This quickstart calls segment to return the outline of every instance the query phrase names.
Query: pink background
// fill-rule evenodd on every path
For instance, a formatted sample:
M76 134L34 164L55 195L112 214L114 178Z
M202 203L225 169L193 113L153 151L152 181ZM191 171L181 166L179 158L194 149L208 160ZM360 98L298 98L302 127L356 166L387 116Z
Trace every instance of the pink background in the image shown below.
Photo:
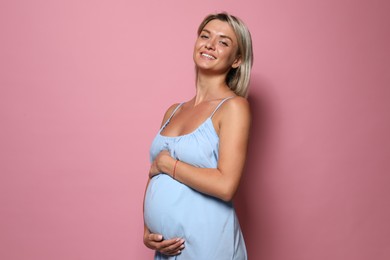
M390 66L389 5L387 0L339 0L317 1L304 0L224 1L210 0L186 1L64 0L60 1L42 0L31 1L13 0L0 3L0 259L13 260L64 260L151 259L153 253L144 247L142 241L142 201L149 164L149 145L159 126L165 109L174 102L187 101L194 93L194 74L192 52L197 26L206 14L218 11L228 11L242 18L248 25L253 35L255 60L250 98L253 114L253 124L247 170L235 202L251 259L268 260L390 260L390 159L390 98Z

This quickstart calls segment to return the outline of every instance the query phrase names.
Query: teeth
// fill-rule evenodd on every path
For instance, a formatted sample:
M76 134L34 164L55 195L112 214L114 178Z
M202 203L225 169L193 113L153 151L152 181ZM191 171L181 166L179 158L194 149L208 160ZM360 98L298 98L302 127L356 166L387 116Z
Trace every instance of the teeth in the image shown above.
M214 59L216 58L208 54L204 53L201 54L201 55L210 59Z

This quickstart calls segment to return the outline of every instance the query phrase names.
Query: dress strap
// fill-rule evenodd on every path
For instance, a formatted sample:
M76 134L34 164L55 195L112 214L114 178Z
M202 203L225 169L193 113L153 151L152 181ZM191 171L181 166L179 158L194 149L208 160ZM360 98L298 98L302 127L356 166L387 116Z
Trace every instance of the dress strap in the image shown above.
M171 119L179 108L185 103L183 102L178 105L176 107L170 116L164 124L162 128L161 129L165 128L165 126L169 123Z
M223 103L229 99L233 98L235 96L229 96L231 97L224 98L217 106L211 115L210 118L212 118L215 113L220 107Z

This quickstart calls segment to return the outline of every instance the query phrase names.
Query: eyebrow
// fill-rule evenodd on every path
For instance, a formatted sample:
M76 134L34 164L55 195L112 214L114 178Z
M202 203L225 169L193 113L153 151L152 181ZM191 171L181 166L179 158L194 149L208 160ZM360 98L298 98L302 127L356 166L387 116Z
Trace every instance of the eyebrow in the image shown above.
M218 35L219 37L228 39L229 40L232 42L233 42L232 38L226 35ZM202 33L203 31L208 33L211 34L211 32L210 31L206 29L202 29Z

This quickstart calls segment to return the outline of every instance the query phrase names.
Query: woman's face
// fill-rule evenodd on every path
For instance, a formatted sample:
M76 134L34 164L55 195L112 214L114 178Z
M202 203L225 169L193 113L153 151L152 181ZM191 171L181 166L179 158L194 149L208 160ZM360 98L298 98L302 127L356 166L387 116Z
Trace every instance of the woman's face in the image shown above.
M221 73L227 73L232 68L236 68L241 64L241 60L237 55L238 46L237 42L237 38L231 26L226 22L215 19L209 22L208 22L199 35L196 41L194 49L193 58L198 70L202 70L210 72Z

